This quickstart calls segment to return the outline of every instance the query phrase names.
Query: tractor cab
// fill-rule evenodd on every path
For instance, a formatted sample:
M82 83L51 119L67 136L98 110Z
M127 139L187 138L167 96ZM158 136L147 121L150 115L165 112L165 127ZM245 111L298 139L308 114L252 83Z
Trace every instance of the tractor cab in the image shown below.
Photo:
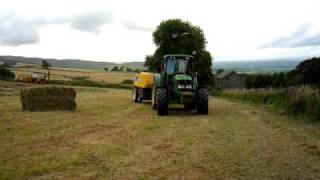
M193 56L185 55L167 55L165 56L164 57L163 64L164 68L163 68L165 72L164 73L168 75L183 74L187 74L191 73L192 69L192 64Z
M176 96L180 96L182 94L186 94L183 92L195 90L193 85L193 81L196 81L196 77L193 74L192 69L192 65L194 60L193 56L187 55L181 55L173 54L171 55L165 55L163 60L162 63L162 70L161 74L163 74L164 82L165 86L167 86L168 94L168 98L171 99L179 99L181 98L176 98Z

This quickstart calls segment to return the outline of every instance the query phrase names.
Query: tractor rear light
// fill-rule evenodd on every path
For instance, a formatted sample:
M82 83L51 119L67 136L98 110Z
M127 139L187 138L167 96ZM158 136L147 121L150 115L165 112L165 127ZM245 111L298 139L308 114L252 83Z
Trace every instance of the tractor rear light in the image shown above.
M185 87L185 85L183 85L179 84L178 87L178 89L184 89Z
M188 85L186 85L185 88L188 89L192 89L192 85L190 84Z

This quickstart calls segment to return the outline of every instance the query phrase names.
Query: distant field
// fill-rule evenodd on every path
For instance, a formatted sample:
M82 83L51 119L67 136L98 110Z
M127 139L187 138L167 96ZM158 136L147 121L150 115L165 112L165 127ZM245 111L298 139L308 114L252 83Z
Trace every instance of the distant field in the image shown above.
M222 61L214 62L213 65L213 69L215 73L218 69L233 70L234 70L240 73L247 73L251 74L260 73L265 73L286 72L290 71L296 67L303 59L304 58L300 58L296 59L286 59L270 60L266 60L238 61Z
M297 179L320 179L320 139L319 124L313 124L297 121L291 116L282 115L268 111L262 108L227 101L211 97L209 105L209 115L200 115L177 108L169 110L169 116L159 117L151 108L150 102L136 104L131 101L131 92L127 90L96 88L77 88L77 110L73 112L22 112L18 94L19 89L32 84L13 83L0 81L0 179L155 179Z
M82 69L66 68L52 68L49 70L50 72L52 81L53 80L72 80L72 78L86 77L90 80L97 81L97 82L106 83L117 84L122 82L123 80L128 79L133 79L135 74L136 73L118 72L107 72L100 70L86 70ZM28 67L12 68L11 70L15 73L17 77L22 74L29 74L33 72L48 72L48 71L35 66L36 67Z

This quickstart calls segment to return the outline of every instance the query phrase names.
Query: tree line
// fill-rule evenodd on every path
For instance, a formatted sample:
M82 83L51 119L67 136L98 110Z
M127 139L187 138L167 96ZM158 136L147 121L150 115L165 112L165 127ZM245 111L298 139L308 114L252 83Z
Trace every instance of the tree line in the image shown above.
M304 85L308 84L320 86L320 57L316 58L316 57L310 59L305 60L298 64L296 68L288 72L284 72L271 74L250 74L246 75L246 87L249 88L277 88L291 86L300 85Z
M118 67L119 66L113 66L112 68L106 67L104 69L105 71L109 71L110 68L110 71L115 72L134 72L139 73L141 70L138 68L134 69L129 67L122 66Z

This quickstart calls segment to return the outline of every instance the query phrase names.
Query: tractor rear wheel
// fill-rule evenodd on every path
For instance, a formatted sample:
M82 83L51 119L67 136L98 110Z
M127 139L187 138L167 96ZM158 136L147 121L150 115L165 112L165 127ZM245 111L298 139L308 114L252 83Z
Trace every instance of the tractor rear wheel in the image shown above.
M208 114L208 92L207 88L199 88L197 91L197 113L200 114Z
M167 115L168 113L168 101L167 90L163 88L158 88L156 91L156 99L157 111L158 115Z
M134 102L138 102L138 98L137 89L136 87L133 87L132 92L132 101Z

